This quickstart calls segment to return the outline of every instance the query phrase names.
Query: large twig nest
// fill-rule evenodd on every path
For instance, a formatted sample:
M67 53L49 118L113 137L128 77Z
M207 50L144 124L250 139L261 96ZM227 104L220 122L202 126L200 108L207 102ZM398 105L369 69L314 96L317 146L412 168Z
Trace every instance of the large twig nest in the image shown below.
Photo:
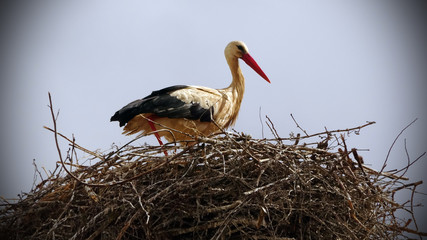
M322 137L323 141L314 146L297 143L304 138L295 138L287 145L280 139L262 140L235 133L223 134L215 137L198 139L195 145L180 150L172 144L164 147L136 146L115 147L106 154L93 153L71 142L66 159L60 161L58 168L49 178L44 180L23 199L15 203L4 202L4 208L0 211L2 239L349 239L397 239L409 231L424 235L416 230L408 229L405 222L395 217L394 212L399 209L411 210L394 201L394 193L406 188L413 191L419 183L405 184L400 172L388 173L373 170L363 166L363 161L355 149L348 150L343 136L338 133L359 131L362 126L352 129L340 130L316 134L306 138L304 142ZM92 164L80 164L75 153L78 148L90 153ZM163 154L165 148L170 154L167 158Z

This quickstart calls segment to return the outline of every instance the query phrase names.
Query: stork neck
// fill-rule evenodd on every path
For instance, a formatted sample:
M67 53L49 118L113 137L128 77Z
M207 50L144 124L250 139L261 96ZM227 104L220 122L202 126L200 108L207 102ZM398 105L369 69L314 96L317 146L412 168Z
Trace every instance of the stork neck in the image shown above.
M243 75L240 67L239 64L238 58L234 57L232 58L227 60L230 70L232 74L232 82L228 88L230 90L238 95L241 95L240 100L240 102L242 98L244 93L245 83Z

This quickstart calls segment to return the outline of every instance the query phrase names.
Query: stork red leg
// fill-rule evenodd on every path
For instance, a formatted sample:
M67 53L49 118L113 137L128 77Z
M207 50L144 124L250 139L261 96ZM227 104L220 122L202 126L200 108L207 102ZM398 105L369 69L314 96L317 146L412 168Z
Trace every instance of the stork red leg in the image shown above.
M163 146L164 145L161 139L159 134L158 133L156 128L153 122L149 120L154 120L153 119L153 117L148 117L148 122L152 131L154 132L154 134L158 141L161 146ZM164 150L165 157L166 156L168 156L168 154L166 150Z

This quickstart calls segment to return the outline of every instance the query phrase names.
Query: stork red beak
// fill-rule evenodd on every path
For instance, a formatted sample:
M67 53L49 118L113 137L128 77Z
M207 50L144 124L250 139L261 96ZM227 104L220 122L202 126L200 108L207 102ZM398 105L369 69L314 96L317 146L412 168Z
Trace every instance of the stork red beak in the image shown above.
M253 59L249 53L246 53L240 58L255 71L263 78L268 82L271 83L267 76L266 75L258 65L254 59Z

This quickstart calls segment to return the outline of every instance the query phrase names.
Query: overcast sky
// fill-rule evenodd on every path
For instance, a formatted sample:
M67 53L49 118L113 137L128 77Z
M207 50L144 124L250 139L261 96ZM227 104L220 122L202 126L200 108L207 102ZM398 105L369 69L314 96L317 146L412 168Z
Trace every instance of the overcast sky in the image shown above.
M59 110L58 127L60 132L70 137L74 135L79 144L91 150L107 150L112 143L123 144L133 138L123 136L117 122L109 123L111 115L126 104L161 88L176 84L199 85L222 89L230 84L231 77L223 52L227 43L233 40L244 40L251 54L271 80L271 84L267 83L246 65L242 67L246 82L246 92L235 129L258 138L271 136L266 126L262 127L259 116L269 115L281 137L288 137L290 132L299 132L291 118L291 112L300 125L310 133L358 126L372 120L378 123L350 136L348 143L351 147L371 150L360 152L368 165L380 169L394 138L412 120L419 118L401 137L391 153L387 169L402 168L406 163L404 139L411 159L415 159L427 150L427 113L426 109L427 71L427 31L425 18L426 7L411 1L362 1L107 1L32 1L26 4L11 4L3 9L0 46L1 80L1 129L0 166L1 196L14 197L22 191L27 192L31 189L34 172L32 162L34 158L38 166L53 170L58 159L52 134L41 127L52 126L48 106L48 92L52 93L55 109ZM427 193L427 158L425 157L408 172L411 182L422 180L426 183L420 189ZM139 140L138 145L143 143L158 144L152 136ZM62 142L63 152L67 149L66 142ZM427 205L426 199L419 199L420 203Z

